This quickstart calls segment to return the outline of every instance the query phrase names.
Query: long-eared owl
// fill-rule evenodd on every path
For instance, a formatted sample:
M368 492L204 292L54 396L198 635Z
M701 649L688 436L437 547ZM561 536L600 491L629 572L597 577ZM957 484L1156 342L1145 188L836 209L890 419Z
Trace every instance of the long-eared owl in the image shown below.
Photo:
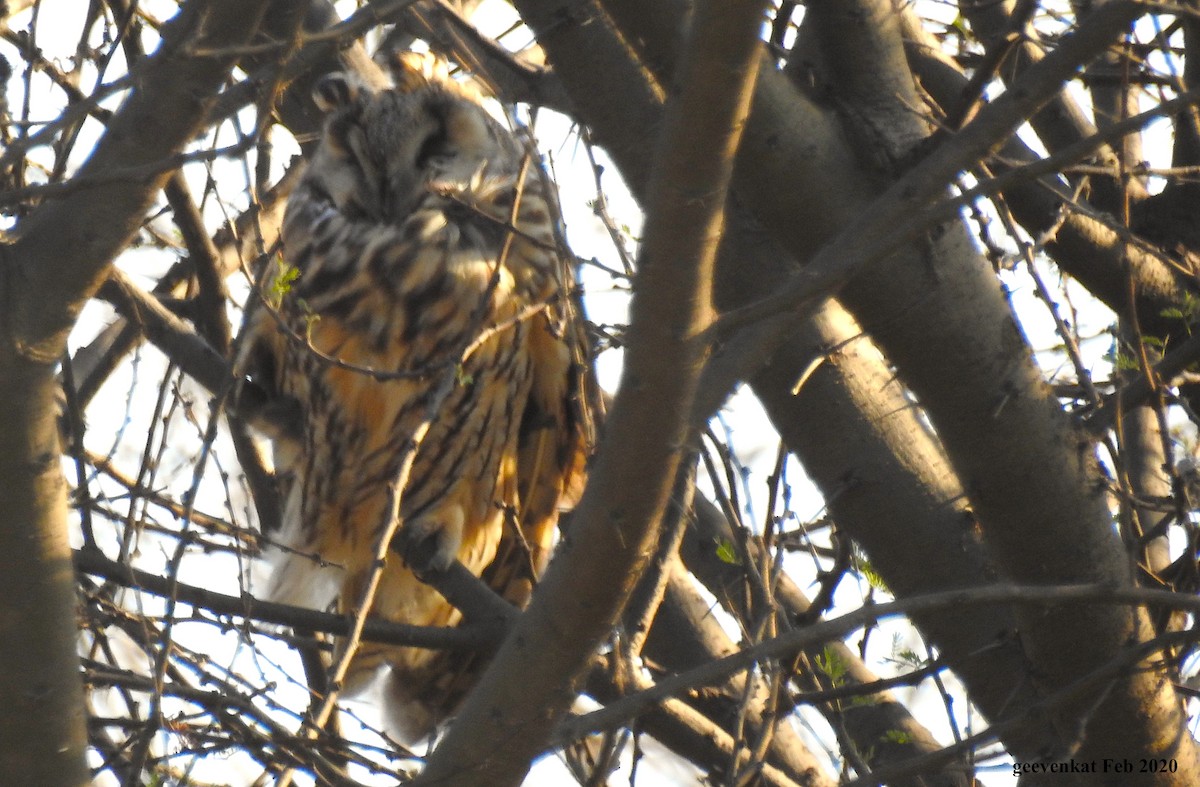
M457 559L509 600L522 606L548 558L559 511L577 495L590 442L581 392L581 324L570 298L570 269L562 262L553 190L528 149L485 111L474 88L451 79L441 60L406 54L394 63L394 88L371 87L342 74L321 81L314 97L327 116L322 137L284 215L282 267L266 279L239 356L240 407L286 411L292 428L270 430L284 501L284 523L274 558L270 598L288 603L353 610L371 569L377 540L389 517L389 495L407 451L418 445L400 500L402 550L387 561L371 614L407 624L454 626L461 616L441 595L420 581L403 558L422 553L427 567L442 568ZM347 680L347 692L363 687L384 666L390 726L410 741L424 736L446 717L465 693L473 667L460 657L425 649L366 644L357 653Z

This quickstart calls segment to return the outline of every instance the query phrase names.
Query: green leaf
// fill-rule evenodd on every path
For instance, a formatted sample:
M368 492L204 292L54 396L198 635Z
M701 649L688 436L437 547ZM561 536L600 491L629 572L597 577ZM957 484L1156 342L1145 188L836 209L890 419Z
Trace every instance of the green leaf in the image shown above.
M868 695L858 695L850 697L847 705L852 708L857 707L866 707L876 705L880 702L878 695L872 694Z
M868 583L873 588L882 592L890 592L886 583L880 574L876 571L864 552L855 545L854 550L854 559L855 569Z
M1115 356L1114 365L1119 371L1134 371L1139 369L1139 365L1136 360L1123 353L1119 353Z
M833 645L826 645L822 653L815 658L818 669L829 678L833 686L837 687L843 683L849 667Z
M727 540L721 540L716 547L716 555L722 562L732 565L740 565L741 561L739 557L734 544Z
M279 307L283 299L291 290L294 283L300 276L299 269L284 262L280 258L276 261L278 272L271 282L269 289L269 299L275 308Z

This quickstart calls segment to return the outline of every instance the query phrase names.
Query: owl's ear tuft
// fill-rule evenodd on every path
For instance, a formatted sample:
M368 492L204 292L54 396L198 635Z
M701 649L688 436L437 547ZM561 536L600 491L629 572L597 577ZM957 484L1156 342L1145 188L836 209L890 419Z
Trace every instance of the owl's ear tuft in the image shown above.
M365 89L363 85L345 73L332 73L321 78L317 83L313 92L313 100L322 112L328 113L357 101L360 95Z
M452 94L476 103L482 100L480 85L473 79L451 77L450 62L434 54L413 52L394 52L388 60L395 90L401 93L412 93L432 87L444 90Z
M403 93L414 92L430 85L452 85L447 62L435 55L408 51L393 53L389 60L389 64L396 90Z

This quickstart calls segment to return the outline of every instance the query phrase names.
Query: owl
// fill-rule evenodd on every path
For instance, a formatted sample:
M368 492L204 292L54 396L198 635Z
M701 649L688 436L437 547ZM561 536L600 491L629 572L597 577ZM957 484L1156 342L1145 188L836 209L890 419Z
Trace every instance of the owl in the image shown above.
M390 515L389 491L414 444L415 454L400 496L400 530L384 569L371 614L392 621L425 626L456 626L461 614L417 575L459 561L518 607L524 604L549 557L559 511L577 498L592 440L582 389L586 372L581 323L560 244L553 188L525 145L486 112L476 89L450 78L443 62L409 53L393 64L394 87L370 86L347 75L328 75L316 88L315 101L326 114L323 134L285 213L280 264L266 279L238 355L238 410L267 424L283 498L283 526L272 562L271 600L352 612L371 571L376 542ZM411 742L422 738L453 712L479 666L473 656L367 643L356 654L344 690L353 695L383 672L386 712L392 730Z

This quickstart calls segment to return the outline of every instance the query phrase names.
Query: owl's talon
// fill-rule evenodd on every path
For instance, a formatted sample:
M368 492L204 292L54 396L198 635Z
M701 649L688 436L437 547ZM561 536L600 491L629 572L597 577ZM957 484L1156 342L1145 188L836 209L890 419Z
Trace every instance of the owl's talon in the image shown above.
M445 571L456 559L457 547L454 536L450 529L438 523L425 521L406 524L397 535L394 546L410 569L419 574L431 571Z

